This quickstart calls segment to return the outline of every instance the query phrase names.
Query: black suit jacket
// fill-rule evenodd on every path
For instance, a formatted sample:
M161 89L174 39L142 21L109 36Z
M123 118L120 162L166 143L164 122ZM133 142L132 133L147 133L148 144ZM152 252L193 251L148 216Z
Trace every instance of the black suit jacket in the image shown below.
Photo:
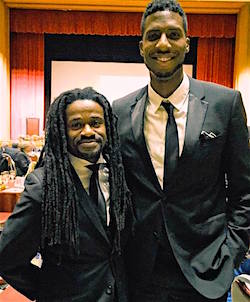
M147 284L152 273L159 245L157 240L162 224L164 225L173 251L178 263L187 279L202 295L213 299L222 296L229 288L233 278L233 268L238 266L248 249L248 239L246 231L249 226L250 176L250 155L248 147L248 136L245 112L243 107L240 92L217 85L198 81L190 78L190 90L185 138L183 151L179 159L177 169L166 192L162 191L152 164L145 142L143 129L144 123L144 116L147 100L147 86L113 103L113 109L118 117L118 126L122 148L122 153L128 187L132 192L137 221L135 229L135 235L130 244L128 261L130 269L129 281L131 279L132 291L136 290L139 286ZM216 138L210 138L201 131L216 133ZM228 191L225 187L225 172L228 180Z
M66 246L62 250L58 247L47 247L42 253L42 257L43 261L41 269L31 264L30 261L36 254L39 248L41 233L41 208L43 173L43 168L39 168L27 176L25 183L25 189L12 214L6 224L0 239L0 275L11 285L29 298L39 301L45 301L52 302L63 301L67 302L71 301L78 302L86 301L91 302L113 302L114 292L117 291L118 301L126 302L126 283L122 257L115 254L112 249L112 244L91 201L74 171L78 195L78 211L80 246L80 254L77 258L70 257Z

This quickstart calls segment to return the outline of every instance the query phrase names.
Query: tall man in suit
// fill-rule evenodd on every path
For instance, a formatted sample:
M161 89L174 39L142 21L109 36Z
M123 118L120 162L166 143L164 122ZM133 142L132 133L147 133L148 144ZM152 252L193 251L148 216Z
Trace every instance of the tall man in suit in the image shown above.
M30 299L42 302L86 302L126 302L126 279L123 261L123 248L126 242L130 227L130 196L126 187L114 116L106 98L91 88L69 90L61 94L51 105L47 120L45 146L38 163L38 167L26 178L24 191L12 214L6 224L0 239L0 275L11 285ZM39 249L42 257L41 269L30 262Z
M139 47L150 75L150 84L114 102L113 109L118 117L118 131L121 139L123 163L128 186L131 191L137 219L134 234L128 248L128 260L131 301L136 302L188 302L226 301L226 295L233 278L233 268L240 264L248 248L248 238L246 230L249 226L250 174L250 159L248 147L248 137L245 112L239 92L221 86L192 79L183 72L183 64L185 55L189 50L186 15L180 5L174 0L155 0L148 4L143 16L141 25L142 37ZM225 184L225 175L227 176L228 189Z

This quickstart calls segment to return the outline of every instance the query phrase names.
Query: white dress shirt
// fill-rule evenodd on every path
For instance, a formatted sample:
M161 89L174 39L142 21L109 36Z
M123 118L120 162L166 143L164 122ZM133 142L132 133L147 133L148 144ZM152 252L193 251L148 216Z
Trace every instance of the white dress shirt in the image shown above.
M188 107L189 85L190 85L188 77L184 72L183 80L178 88L166 99L164 98L154 91L151 85L148 85L148 95L149 97L145 113L144 128L144 134L146 143L151 160L160 184L163 189L164 160L165 150L165 133L167 120L168 118L166 110L161 106L161 102L165 100L171 103L174 107L174 115L177 126L178 133L179 147L179 157L181 154L183 149L186 125Z
M74 156L70 153L69 152L69 156L71 163L73 166L80 179L83 186L87 193L89 194L89 190L90 178L93 172L86 166L94 164L88 161ZM109 171L105 164L105 160L102 155L101 155L98 161L96 162L100 164L100 166L98 172L99 182L101 190L104 196L104 198L106 202L107 224L108 226L109 224L110 218L109 211L110 201L109 196L110 198L109 189Z

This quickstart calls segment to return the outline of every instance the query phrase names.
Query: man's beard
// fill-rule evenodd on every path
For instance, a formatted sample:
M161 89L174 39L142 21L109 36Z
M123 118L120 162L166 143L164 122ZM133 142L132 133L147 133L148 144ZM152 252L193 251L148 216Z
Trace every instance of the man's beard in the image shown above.
M102 152L102 151L100 148L98 151L90 153L91 154L84 153L86 154L81 154L81 158L82 158L90 162L95 163L97 162L100 157L100 156Z
M165 81L171 79L176 72L182 68L183 64L184 63L181 63L177 65L174 70L173 70L169 72L153 72L153 73L155 76L157 80L161 81Z

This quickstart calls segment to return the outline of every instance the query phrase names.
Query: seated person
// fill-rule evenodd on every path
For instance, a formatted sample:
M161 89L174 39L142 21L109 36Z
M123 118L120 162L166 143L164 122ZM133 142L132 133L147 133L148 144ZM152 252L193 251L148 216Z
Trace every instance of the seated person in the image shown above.
M7 171L8 169L8 160L3 156L3 152L1 148L0 149L0 173L4 171Z
M35 151L36 147L33 142L25 141L27 142L20 143L19 146L20 150L26 154L29 158L32 161L36 161L37 163L38 157L39 157Z
M4 147L0 148L0 155L2 155L2 153L5 153L9 155L13 160L15 164L16 172L16 176L24 176L27 172L30 162L31 162L28 156L18 148L8 147ZM0 170L1 172L7 170L9 170L8 165L8 163L6 167L6 161L3 160L2 168L0 165Z

